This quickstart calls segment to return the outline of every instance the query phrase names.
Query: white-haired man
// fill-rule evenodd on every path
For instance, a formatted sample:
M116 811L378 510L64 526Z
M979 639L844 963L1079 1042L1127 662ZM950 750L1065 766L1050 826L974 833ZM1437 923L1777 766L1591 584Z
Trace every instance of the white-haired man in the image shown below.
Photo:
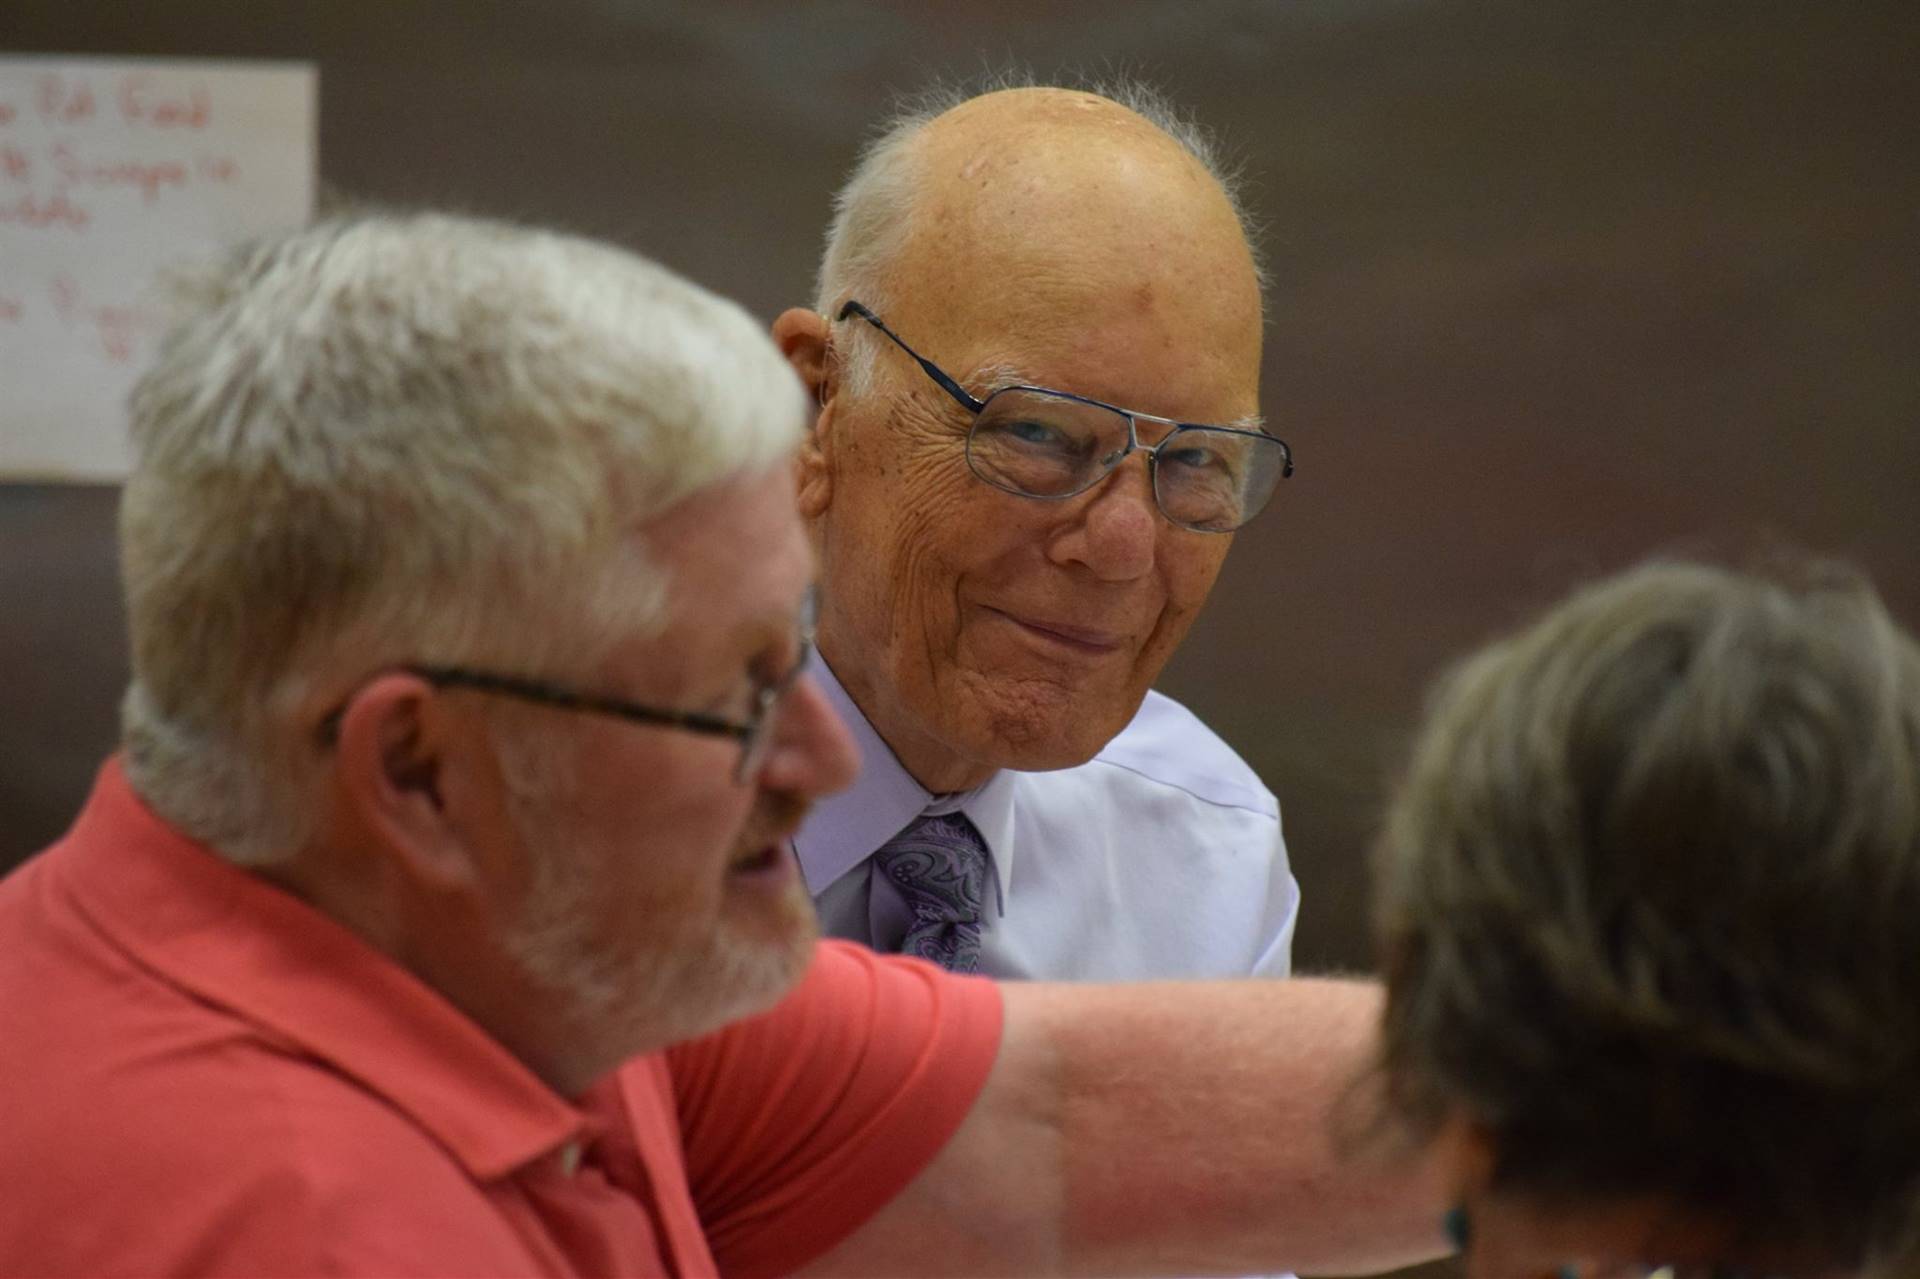
M9 1017L0 1067L0 1271L11 1273L462 1274L997 1273L1382 1264L1435 1249L1439 1200L1422 1160L1373 1165L1344 1151L1325 1121L1367 1053L1377 994L1359 983L1009 988L815 937L814 913L784 845L807 804L852 775L851 743L805 670L810 554L789 486L804 399L778 354L742 312L626 253L562 237L442 217L337 221L244 253L173 336L137 392L121 530L134 661L124 743L69 836L0 885L0 1003Z
M1287 445L1262 429L1258 406L1262 322L1260 276L1238 208L1203 137L1151 95L1022 87L911 112L870 146L839 197L813 308L785 312L774 334L818 403L801 459L799 495L820 563L822 679L863 749L857 786L818 807L795 847L829 933L994 976L1102 980L1286 974L1298 902L1273 795L1238 756L1182 706L1149 689L1209 595L1235 530L1258 513L1293 466Z

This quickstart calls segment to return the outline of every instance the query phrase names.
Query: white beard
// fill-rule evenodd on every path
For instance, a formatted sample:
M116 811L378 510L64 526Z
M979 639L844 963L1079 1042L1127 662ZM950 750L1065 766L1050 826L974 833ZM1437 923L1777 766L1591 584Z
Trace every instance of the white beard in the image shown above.
M710 932L678 934L679 919L635 919L614 937L596 936L593 928L599 891L579 851L587 841L560 753L524 742L503 749L502 760L510 779L509 810L522 846L534 860L532 881L519 916L506 924L503 945L534 987L554 1001L551 1012L558 1024L573 1027L580 1038L620 1059L693 1038L770 1007L800 979L819 931L811 903L797 887L770 937L744 937L723 915Z

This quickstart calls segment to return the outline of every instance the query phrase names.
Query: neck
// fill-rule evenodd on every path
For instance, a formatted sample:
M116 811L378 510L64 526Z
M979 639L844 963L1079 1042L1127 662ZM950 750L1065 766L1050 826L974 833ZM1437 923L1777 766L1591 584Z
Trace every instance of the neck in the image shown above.
M901 766L916 783L935 796L975 789L992 777L1000 768L962 755L924 729L895 698L882 692L877 683L866 676L862 663L839 661L829 646L830 642L824 632L819 641L819 653L840 687Z
M976 789L990 779L999 769L960 758L936 746L932 749L921 749L910 735L890 733L876 724L876 730L912 778L932 795L941 796Z
M259 874L341 925L428 986L526 1066L561 1097L576 1097L622 1058L592 1052L593 1028L576 1026L567 1000L550 991L533 989L520 966L495 942L495 929L471 903L440 893L429 900L388 876L352 872L353 859L330 855L326 849L310 848L286 862L260 868Z

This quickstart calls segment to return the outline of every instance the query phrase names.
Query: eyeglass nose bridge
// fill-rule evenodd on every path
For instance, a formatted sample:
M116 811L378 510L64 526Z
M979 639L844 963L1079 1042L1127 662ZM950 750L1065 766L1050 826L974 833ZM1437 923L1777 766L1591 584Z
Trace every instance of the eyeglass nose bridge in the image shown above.
M1160 505L1157 464L1160 451L1184 429L1183 424L1174 419L1116 408L1111 410L1127 422L1127 443L1125 447L1100 458L1100 471L1078 492L1085 492L1097 486L1116 470L1132 454L1139 453L1145 456L1152 495L1156 506L1164 515L1164 507ZM1143 420L1164 425L1170 428L1158 443L1150 445L1142 444L1139 438L1138 423Z

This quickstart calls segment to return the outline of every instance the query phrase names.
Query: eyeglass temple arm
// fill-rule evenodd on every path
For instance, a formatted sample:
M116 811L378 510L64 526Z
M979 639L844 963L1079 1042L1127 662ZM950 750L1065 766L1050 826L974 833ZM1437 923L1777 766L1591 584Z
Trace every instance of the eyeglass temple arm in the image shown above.
M953 397L972 412L978 413L984 409L984 402L974 397L937 366L916 352L886 326L877 316L856 300L849 299L842 307L835 317L838 322L856 314L871 324L917 363L930 377Z

